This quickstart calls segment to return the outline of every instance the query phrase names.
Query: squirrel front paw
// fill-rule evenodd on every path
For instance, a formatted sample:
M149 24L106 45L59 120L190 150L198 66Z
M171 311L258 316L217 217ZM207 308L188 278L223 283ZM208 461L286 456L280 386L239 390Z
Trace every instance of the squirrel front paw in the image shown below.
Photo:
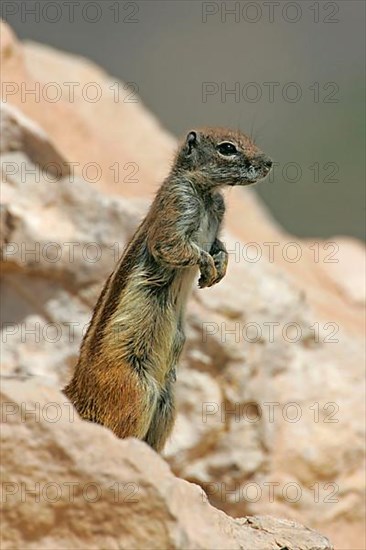
M228 262L228 254L226 250L221 250L214 254L213 253L213 258L215 266L217 273L217 277L214 282L214 284L216 284L221 281L226 274Z
M216 269L214 260L212 256L206 252L202 252L199 266L201 275L199 279L198 284L199 288L203 288L212 286L215 282L218 277L218 273Z

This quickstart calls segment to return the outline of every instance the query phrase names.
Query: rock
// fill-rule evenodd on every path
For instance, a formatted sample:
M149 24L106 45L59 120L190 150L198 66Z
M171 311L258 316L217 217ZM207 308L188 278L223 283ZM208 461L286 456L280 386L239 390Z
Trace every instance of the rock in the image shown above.
M173 476L167 464L145 444L133 439L119 440L105 428L80 420L61 392L44 385L43 381L34 379L30 382L6 381L2 386L2 448L4 469L2 479L2 548L47 549L51 548L130 549L150 548L235 549L259 550L283 548L309 550L330 550L331 546L327 538L294 522L265 517L230 518L210 505L199 487Z
M132 197L151 196L151 189L161 181L169 168L169 157L174 153L175 141L142 105L139 97L122 82L112 78L90 61L79 57L70 56L51 48L47 49L37 44L29 43L23 48L6 25L2 23L2 39L1 48L3 81L11 83L5 90L3 100L18 108L26 115L41 126L71 165L74 173L96 186L113 193ZM91 100L96 89L99 97L98 101ZM90 166L94 162L98 167L97 175ZM75 86L71 88L64 83L76 82ZM26 94L26 90L35 90L35 94ZM138 127L140 132L133 132L132 127Z
M295 240L301 251L301 261L293 263L283 257L284 248L295 239L277 226L251 190L235 190L228 199L227 227L224 237L231 253L227 277L212 289L194 291L188 307L186 347L177 381L178 420L165 454L175 474L204 487L212 504L233 516L272 514L313 527L328 535L338 547L363 549L364 357L361 277L354 275L352 284L340 282L352 274L347 266L350 257L359 265L363 246L336 239L340 244L338 265L315 262L313 242ZM3 377L25 379L24 392L34 377L42 382L34 391L40 394L64 386L76 361L81 339L102 286L147 207L158 182L166 172L175 143L140 103L115 103L107 93L112 79L88 61L38 45L19 43L11 33L4 32L4 79L17 83L20 89L7 99L11 106L4 135L2 212L3 244ZM21 86L50 81L61 83L74 78L82 84L98 82L104 92L99 104L88 104L77 89L74 103L64 94L58 103L22 101ZM87 435L70 431L65 449L73 437L87 444L91 457L107 461L103 447L118 445L118 459L124 460L125 452L133 464L144 446L128 455L130 442L119 442L103 428L82 423ZM138 184L115 183L111 167L117 159L138 164ZM216 531L193 541L191 547L230 547ZM67 167L66 172L50 174L41 169L47 161L56 158ZM91 161L100 166L100 178L92 184L84 167ZM141 470L159 471L161 461L146 449L149 457ZM87 479L89 465L69 472L70 479ZM40 536L47 538L49 509L44 514L45 528L37 527ZM98 430L96 449L90 444L88 430ZM202 510L187 515L191 531ZM44 475L52 477L52 460L45 460ZM189 547L185 535L175 540L176 547ZM90 526L93 536L103 522L92 520ZM265 243L278 243L273 259ZM261 252L257 262L250 259L249 244L252 250ZM93 506L88 504L78 509L78 518ZM113 510L116 534L119 529L118 511ZM231 538L241 520L228 527ZM152 539L162 544L151 523ZM11 174L10 165L25 168ZM320 253L329 252L319 240ZM67 508L57 514L69 518ZM215 518L230 519L218 512ZM106 538L98 547L110 544ZM43 432L38 440L50 437ZM73 172L71 162L79 163Z
M43 169L45 165L33 162L34 156L46 163L62 162L62 158L48 140L47 134L28 121L15 109L2 105L3 119L6 130L3 137L2 171L5 178L2 187L2 203L1 207L3 284L1 288L4 317L2 328L4 347L3 372L9 375L16 373L23 376L40 375L53 379L56 384L65 383L68 375L65 366L75 363L82 336L89 322L91 308L97 299L104 281L112 270L126 242L134 230L139 209L130 201L116 200L95 192L90 185L76 176L71 181L60 173L52 174ZM23 130L27 132L27 141L23 141Z
M16 151L23 151L31 161L38 166L38 169L46 174L49 173L59 178L70 174L70 169L66 159L61 156L54 146L45 132L24 115L16 108L7 103L2 103L0 114L0 127L1 133L0 150L1 154Z
M366 301L365 274L365 249L363 245L355 239L338 237L334 240L338 248L337 252L339 257L333 259L338 260L332 263L322 263L321 266L323 268L325 277L327 277L331 286L335 284L339 293L347 298L350 302L360 306L364 306Z

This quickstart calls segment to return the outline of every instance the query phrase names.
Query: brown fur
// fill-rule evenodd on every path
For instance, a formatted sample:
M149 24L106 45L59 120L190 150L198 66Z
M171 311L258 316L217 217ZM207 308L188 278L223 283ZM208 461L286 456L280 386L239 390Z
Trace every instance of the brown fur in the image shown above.
M225 247L218 237L224 214L224 202L220 188L225 185L246 185L266 176L270 169L271 161L261 153L250 139L241 133L220 129L205 129L200 131L190 132L178 150L171 172L160 188L148 213L131 240L118 264L106 283L94 310L90 326L81 346L80 356L72 379L63 391L83 418L102 424L110 429L120 438L131 436L144 440L158 451L162 449L174 423L174 402L173 389L177 364L185 339L183 327L185 307L193 281L200 270L199 287L203 288L216 284L225 276L228 257ZM231 144L235 147L235 153L231 153Z

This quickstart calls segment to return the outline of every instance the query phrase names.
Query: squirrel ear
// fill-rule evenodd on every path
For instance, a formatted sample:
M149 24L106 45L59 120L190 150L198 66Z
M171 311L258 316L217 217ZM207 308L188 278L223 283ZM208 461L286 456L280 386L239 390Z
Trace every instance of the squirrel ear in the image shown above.
M196 131L190 131L187 136L186 139L186 147L185 147L187 155L191 154L193 149L197 146L199 139L198 141L198 136Z

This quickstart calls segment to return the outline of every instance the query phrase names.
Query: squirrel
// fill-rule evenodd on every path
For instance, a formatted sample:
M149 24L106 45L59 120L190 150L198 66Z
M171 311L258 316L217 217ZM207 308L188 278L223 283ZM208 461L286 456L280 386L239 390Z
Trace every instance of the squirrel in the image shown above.
M107 426L120 438L135 437L144 441L158 452L162 450L174 424L175 415L174 392L177 364L185 341L184 316L187 300L195 277L200 273L198 284L200 289L215 285L225 276L228 262L228 253L219 236L225 209L224 199L221 190L225 186L249 185L265 177L271 169L272 161L258 149L252 140L243 133L219 128L190 131L178 149L171 171L160 187L146 216L137 229L114 270L107 280L94 310L91 322L82 343L78 362L71 380L63 390L82 418Z

